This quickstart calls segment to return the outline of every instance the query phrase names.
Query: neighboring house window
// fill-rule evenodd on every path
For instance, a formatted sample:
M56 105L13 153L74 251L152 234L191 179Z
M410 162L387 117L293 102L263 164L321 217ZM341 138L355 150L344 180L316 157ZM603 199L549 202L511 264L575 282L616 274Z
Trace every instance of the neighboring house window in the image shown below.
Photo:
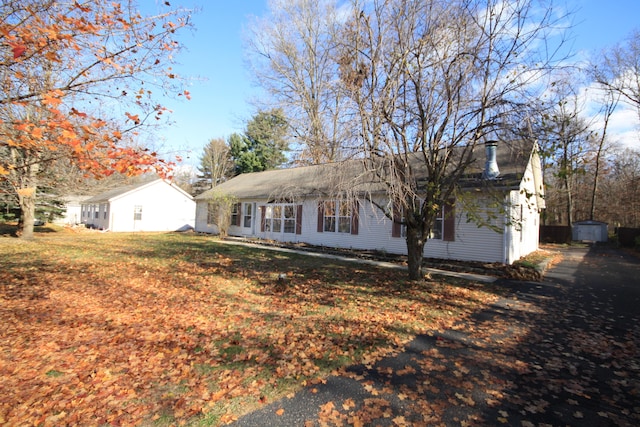
M142 206L138 205L134 206L134 220L142 220Z
M358 201L338 200L333 201L324 201L319 203L318 208L318 232L330 232L350 234L358 235Z
M263 232L301 234L302 205L298 205L286 203L287 204L270 204L265 206L261 206L262 215L261 230Z
M93 205L94 213L94 218L97 219L99 218L99 206L95 205L94 207Z
M252 215L253 214L252 209L252 204L250 203L245 203L244 206L243 227L247 228L251 227Z

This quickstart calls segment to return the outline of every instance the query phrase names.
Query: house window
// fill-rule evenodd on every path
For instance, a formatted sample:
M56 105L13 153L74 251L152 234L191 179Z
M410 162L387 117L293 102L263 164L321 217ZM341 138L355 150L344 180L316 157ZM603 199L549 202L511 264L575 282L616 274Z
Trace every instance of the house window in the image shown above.
M444 207L441 207L439 210L432 226L431 235L430 233L429 239L442 240L443 233L443 229L444 221L443 222L444 214Z
M142 218L142 206L138 205L137 205L135 206L134 207L134 220L141 220Z
M346 201L329 201L324 203L324 224L323 231L326 232L351 233L352 213L352 204Z
M335 232L336 218L336 202L332 201L328 201L324 203L324 214L323 225L324 223L323 230L325 232Z
M99 206L97 205L95 205L92 207L94 211L94 218L97 219L99 218Z
M230 224L233 225L239 225L239 218L240 204L236 203L232 204L231 213Z
M280 205L276 205L272 207L272 226L271 231L278 233L281 232L282 228L282 206Z
M338 233L351 233L352 204L353 203L345 202L344 201L339 203L338 214Z
M429 238L429 239L436 240L453 240L453 228L449 230L450 237L444 238L446 233L445 229L445 210L451 216L449 226L452 227L453 218L453 209L451 204L447 209L443 206L438 212L433 224ZM406 238L407 234L407 230L404 213L401 214L396 211L394 220L392 233L393 237L397 237Z
M278 233L282 232L291 234L295 233L299 234L299 210L295 204L272 204L264 207L264 215L262 227L262 231L269 232Z
M207 225L211 225L216 223L217 209L215 204L213 203L208 203L207 206Z
M351 234L358 234L357 207L358 205L356 201L338 200L333 201L328 201L320 202L318 208L318 232L329 232Z
M243 226L246 228L250 228L251 226L253 212L252 211L252 206L254 206L250 203L245 203L244 205Z
M262 227L262 231L268 232L272 231L273 213L273 206L267 206L265 207L264 208L264 214Z
M399 229L400 229L398 238L399 237L406 238L407 234L407 228L405 220L406 220L404 213L400 216L400 222Z
M284 233L295 233L296 229L296 211L294 205L283 205L283 215L284 215L283 219Z

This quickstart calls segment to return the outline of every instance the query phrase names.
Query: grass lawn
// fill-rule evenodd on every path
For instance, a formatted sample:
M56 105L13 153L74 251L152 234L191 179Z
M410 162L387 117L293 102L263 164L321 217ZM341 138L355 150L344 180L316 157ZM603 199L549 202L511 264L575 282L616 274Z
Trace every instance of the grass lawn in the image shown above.
M496 298L493 288L468 282L447 283L439 279L421 283L405 281L403 273L368 266L223 244L210 236L172 233L124 234L67 231L43 228L32 241L23 241L0 232L0 425L222 425L261 405L286 396L353 363L368 364L395 351L419 332L448 327Z

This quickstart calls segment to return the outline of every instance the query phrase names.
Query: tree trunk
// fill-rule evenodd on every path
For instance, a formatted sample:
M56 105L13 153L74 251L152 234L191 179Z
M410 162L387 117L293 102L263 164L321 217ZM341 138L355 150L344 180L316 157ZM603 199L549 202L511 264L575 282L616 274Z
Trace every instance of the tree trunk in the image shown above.
M21 211L21 213L18 234L22 239L32 239L34 236L34 224L36 200L36 188L32 187L19 190L19 204Z
M409 275L409 280L421 280L423 277L422 265L423 261L424 248L426 241L421 236L421 234L418 229L407 226L407 235L406 239L407 247L407 256Z
M598 183L600 164L600 157L601 153L599 149L598 151L595 163L595 169L593 179L593 185L591 195L590 217L590 221L595 219L596 203L596 198L598 190Z
M34 152L25 151L19 155L14 152L15 158L21 158L25 165L21 170L21 175L14 178L16 183L20 212L21 210L18 232L18 236L24 239L32 239L34 235L34 225L38 177L38 173L40 169L39 158Z
M563 146L562 169L561 171L564 188L566 192L566 205L567 225L572 228L573 222L573 211L572 186L570 181L573 174L573 164L569 157L568 148L568 144L564 142Z

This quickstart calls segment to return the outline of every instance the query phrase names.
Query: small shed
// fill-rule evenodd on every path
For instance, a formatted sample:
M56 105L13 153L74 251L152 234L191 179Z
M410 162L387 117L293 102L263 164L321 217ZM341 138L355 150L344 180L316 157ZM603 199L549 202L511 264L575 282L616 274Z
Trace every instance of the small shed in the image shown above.
M582 241L605 242L608 240L608 224L603 222L592 220L585 220L587 221L574 222L572 230L572 239L575 241Z

